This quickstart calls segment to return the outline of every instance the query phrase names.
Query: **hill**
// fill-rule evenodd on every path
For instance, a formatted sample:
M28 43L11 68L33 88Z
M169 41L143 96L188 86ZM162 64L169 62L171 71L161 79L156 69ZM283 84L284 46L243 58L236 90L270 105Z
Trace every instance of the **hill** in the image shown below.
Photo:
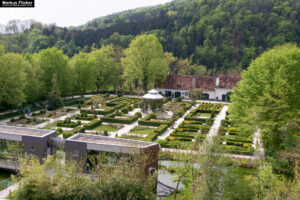
M95 19L82 26L70 28L61 28L54 25L44 25L37 23L32 24L30 29L22 33L11 35L0 35L0 44L4 44L9 51L22 52L36 52L42 49L54 46L62 50L69 56L79 51L90 51L91 47L99 47L106 44L112 43L126 48L134 37L142 33L155 33L162 44L165 51L171 52L178 57L191 59L193 63L207 66L214 73L236 67L246 68L252 59L274 46L288 42L299 43L300 26L299 22L300 16L300 5L298 0L289 0L285 1L279 0L197 0L175 0L170 3L162 5L131 10Z

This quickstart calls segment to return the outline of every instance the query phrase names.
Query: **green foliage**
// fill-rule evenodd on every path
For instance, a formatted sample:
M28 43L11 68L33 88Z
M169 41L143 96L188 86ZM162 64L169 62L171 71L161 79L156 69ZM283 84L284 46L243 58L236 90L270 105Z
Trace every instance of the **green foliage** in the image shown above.
M71 77L70 68L68 62L68 58L67 56L63 54L63 52L55 48L47 48L49 49L42 50L37 54L34 55L35 64L39 66L41 70L41 78L40 76L41 82L41 90L42 94L46 96L51 92L53 86L52 84L52 80L55 73L57 77L57 86L60 93L64 95L68 92L70 91L71 83L70 81Z
M25 91L27 75L24 70L29 67L30 63L25 60L21 55L10 53L6 54L3 54L0 58L0 79L1 83L0 92L0 101L1 103L5 103L13 107L14 107L21 104L26 101Z
M203 93L201 89L193 89L189 91L189 97L196 100L197 99L202 99L203 95Z
M274 153L280 150L286 150L291 151L291 147L295 145L296 140L292 139L299 128L289 125L293 122L300 124L293 119L300 118L300 106L299 102L300 96L300 69L298 64L300 61L300 49L290 43L286 45L279 46L263 54L253 62L251 64L247 71L243 72L242 76L242 80L234 90L231 96L232 103L230 107L230 113L229 117L234 121L241 121L243 129L253 132L256 127L261 129L264 145L267 155L274 156Z
M102 121L100 120L94 120L89 123L87 124L84 124L84 128L87 130L91 130L98 126L102 124Z
M122 59L122 63L124 67L124 74L127 84L130 85L135 84L137 81L143 87L144 92L148 92L148 88L153 88L155 81L158 80L162 81L166 78L168 70L166 60L165 60L162 47L160 43L157 39L155 35L151 34L147 35L142 35L138 36L133 40L129 46L129 48L125 51L126 57Z
M83 96L87 90L93 89L95 86L96 62L95 57L90 54L84 53L81 53L74 55L70 61L70 64L72 68L72 75L73 75L72 79L73 87L75 91L80 91L80 94Z
M50 94L49 95L48 99L49 103L48 106L48 110L55 110L55 109L63 107L63 102L60 96L60 93L57 86L57 74L53 74L52 83L52 90Z
M34 158L30 160L22 160L22 169L20 170L21 178L15 177L15 180L18 180L20 185L14 194L13 199L17 200L21 199L32 200L46 200L51 199L55 200L72 199L77 199L94 200L98 199L109 200L113 199L116 200L130 199L135 200L141 200L139 199L149 200L156 199L153 190L155 179L149 176L145 182L144 180L136 163L129 159L117 163L119 167L113 168L102 162L109 159L103 156L95 157L93 163L98 161L98 169L101 165L101 170L91 170L91 175L99 178L91 180L87 174L79 173L81 165L73 161L67 161L65 165L60 163L61 161L52 157L48 157L42 165L38 159ZM48 174L49 169L52 169L52 175Z

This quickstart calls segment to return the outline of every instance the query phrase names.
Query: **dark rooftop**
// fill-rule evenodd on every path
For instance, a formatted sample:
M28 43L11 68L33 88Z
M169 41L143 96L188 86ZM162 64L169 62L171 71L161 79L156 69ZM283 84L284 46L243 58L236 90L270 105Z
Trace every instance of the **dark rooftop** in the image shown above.
M0 133L10 134L19 135L24 135L33 136L42 137L51 133L55 131L52 130L38 129L23 127L12 126L8 126L0 125Z
M216 88L221 88L232 89L237 83L237 82L241 80L241 76L229 76L225 75L213 76L204 76L182 75L168 75L164 83L161 83L157 82L155 86L155 88L176 89L189 90L197 88L199 88L203 90L212 91ZM219 84L220 85L216 86L216 80L218 76L219 78Z
M105 136L95 135L85 134L81 134L79 133L67 139L67 140L74 141L89 143L96 144L100 144L111 145L127 147L138 147L142 148L154 145L155 143L139 141L126 139L118 138L113 138Z

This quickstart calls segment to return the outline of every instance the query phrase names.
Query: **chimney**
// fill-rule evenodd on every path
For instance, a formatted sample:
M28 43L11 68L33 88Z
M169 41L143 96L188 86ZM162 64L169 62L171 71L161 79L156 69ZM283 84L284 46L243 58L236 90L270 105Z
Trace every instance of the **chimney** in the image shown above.
M219 85L219 77L217 75L216 80L216 87L220 86Z
M193 76L192 83L192 87L195 88L196 86L196 80L195 76Z

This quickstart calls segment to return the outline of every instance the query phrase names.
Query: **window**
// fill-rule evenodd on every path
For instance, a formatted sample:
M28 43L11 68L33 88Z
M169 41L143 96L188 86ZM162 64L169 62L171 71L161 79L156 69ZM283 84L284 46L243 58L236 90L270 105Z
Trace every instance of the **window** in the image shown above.
M187 96L188 98L189 94L188 92L187 92L185 92L185 96Z
M35 151L36 149L34 145L31 145L30 147L30 151Z

